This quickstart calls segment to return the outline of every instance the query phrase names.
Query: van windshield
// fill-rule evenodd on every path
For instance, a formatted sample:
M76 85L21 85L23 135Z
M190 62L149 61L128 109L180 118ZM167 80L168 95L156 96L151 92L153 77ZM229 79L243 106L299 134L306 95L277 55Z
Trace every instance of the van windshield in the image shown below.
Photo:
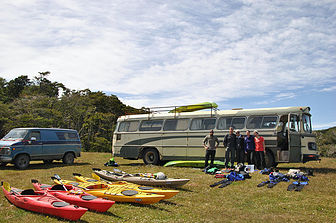
M20 129L12 129L8 134L4 136L1 140L22 140L27 134L28 130Z

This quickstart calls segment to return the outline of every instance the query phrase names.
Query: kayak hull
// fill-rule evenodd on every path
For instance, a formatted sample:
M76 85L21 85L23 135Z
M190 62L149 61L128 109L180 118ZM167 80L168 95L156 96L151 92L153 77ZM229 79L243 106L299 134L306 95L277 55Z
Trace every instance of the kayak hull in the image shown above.
M200 168L204 168L205 162L206 161L200 160L198 161L171 161L165 164L164 167L171 167L169 166L178 167L191 167ZM225 162L219 161L214 161L214 166L219 167L225 167Z
M86 208L93 211L100 212L106 212L115 202L113 201L95 197L89 196L87 195L91 195L80 190L76 190L73 186L66 186L66 187L68 191L60 190L52 190L53 186L37 183L33 183L35 190L40 191L44 191L49 194L53 195L55 197L71 204Z
M156 194L144 193L139 191L131 190L126 187L109 187L105 184L94 182L80 182L64 180L58 181L60 180L54 180L55 183L58 184L72 185L79 190L83 190L88 193L94 196L118 202L138 203L141 204L152 204L156 203L165 198L163 195ZM134 194L130 195L125 195L125 191L130 191Z
M55 207L56 203L60 204L65 202L51 195L41 192L37 192L36 191L37 195L20 195L20 192L14 194L13 191L23 191L13 188L9 191L2 187L3 192L5 196L9 201L11 203L20 208L34 212L40 213L44 214L58 217L69 220L75 221L80 219L81 217L87 210L86 208L78 207L69 204L65 206L59 207Z
M153 194L164 195L164 199L168 199L174 196L180 192L177 190L168 190L150 187L146 187L136 184L131 183L124 181L107 182L99 181L95 181L100 184L102 183L107 185L107 187L111 188L115 187L124 188L129 190L133 190L145 193L149 193ZM94 180L93 179L80 176L75 176L76 181L81 182L94 182Z
M163 180L159 180L152 178L147 177L129 176L125 174L126 175L119 176L108 171L102 170L100 171L94 171L94 173L98 175L100 177L106 180L113 181L125 181L136 184L150 186L156 186L175 187L179 187L189 182L191 180L189 179L180 179L168 178Z

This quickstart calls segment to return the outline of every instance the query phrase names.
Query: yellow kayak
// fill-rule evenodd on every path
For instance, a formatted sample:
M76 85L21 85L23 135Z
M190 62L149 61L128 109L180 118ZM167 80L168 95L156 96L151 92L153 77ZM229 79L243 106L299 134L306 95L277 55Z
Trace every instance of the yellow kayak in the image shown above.
M216 103L212 102L206 102L202 103L196 104L191 105L181 106L169 111L169 113L182 112L191 112L200 110L205 109L215 109L219 106Z
M100 177L94 173L92 173L92 175L95 179L84 177L79 174L74 174L74 178L79 182L87 182L101 184L105 184L109 187L120 187L127 188L130 190L134 190L145 193L151 193L165 196L164 199L168 199L174 196L180 192L177 190L169 190L156 188L148 186L143 186L136 184L131 183L124 181L106 182L108 181L100 181Z
M54 179L54 182L57 184L71 185L81 189L88 193L97 197L103 198L111 200L118 202L125 202L145 204L152 204L156 203L165 198L163 195L147 193L144 193L139 191L133 190L127 187L117 186L119 187L111 187L106 184L94 182L80 182L65 180L60 180Z

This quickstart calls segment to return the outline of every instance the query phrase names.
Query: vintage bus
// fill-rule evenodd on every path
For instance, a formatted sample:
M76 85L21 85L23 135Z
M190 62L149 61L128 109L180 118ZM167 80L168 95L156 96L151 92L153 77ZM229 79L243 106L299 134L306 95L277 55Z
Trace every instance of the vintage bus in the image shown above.
M205 151L202 145L204 137L208 134L210 129L214 129L216 135L219 139L221 143L216 153L216 159L224 161L225 151L222 141L231 126L245 135L246 130L252 131L257 130L261 136L265 137L266 151L266 163L268 167L277 165L277 163L285 163L304 162L320 159L315 140L316 138L312 131L310 107L282 107L278 108L249 109L218 110L172 113L153 113L134 115L127 115L119 117L113 139L112 151L114 155L128 159L143 159L144 163L149 164L157 164L161 161L178 160L204 160Z

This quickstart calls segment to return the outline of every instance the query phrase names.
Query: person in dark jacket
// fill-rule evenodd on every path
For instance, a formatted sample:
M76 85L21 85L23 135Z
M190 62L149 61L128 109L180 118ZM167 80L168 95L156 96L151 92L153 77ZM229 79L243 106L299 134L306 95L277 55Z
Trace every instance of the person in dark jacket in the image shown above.
M237 163L244 163L244 156L245 152L244 147L244 138L240 133L240 131L236 131L236 144L237 142L236 151L236 159Z
M205 168L209 167L208 166L208 162L209 158L211 159L211 163L210 166L213 167L214 160L216 152L216 150L219 144L219 141L217 137L215 136L214 135L214 131L212 130L210 130L210 134L205 137L203 141L203 145L206 150L205 161Z
M246 135L244 139L244 143L245 153L247 157L247 161L249 165L254 164L255 164L254 160L255 156L254 157L255 148L255 144L254 137L251 135L249 130L247 130L246 133Z
M233 131L233 127L230 127L229 130L229 134L228 134L224 137L224 141L223 142L226 149L225 158L225 167L228 168L230 168L229 167L228 163L230 158L231 168L234 168L235 155L237 144L236 140L236 136Z

